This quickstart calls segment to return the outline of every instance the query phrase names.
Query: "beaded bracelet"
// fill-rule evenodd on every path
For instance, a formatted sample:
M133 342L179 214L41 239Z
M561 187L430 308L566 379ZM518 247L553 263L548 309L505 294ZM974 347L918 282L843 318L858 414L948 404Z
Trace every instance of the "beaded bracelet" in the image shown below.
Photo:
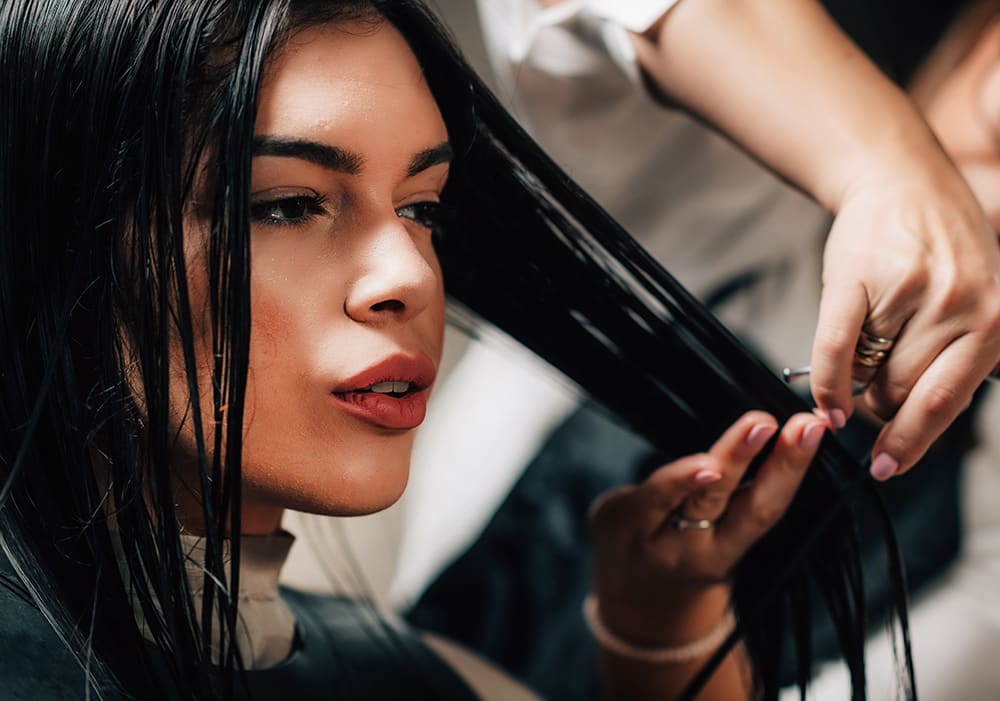
M599 645L605 649L626 658L649 663L683 663L697 659L717 649L736 626L736 620L732 611L728 610L718 625L705 636L693 642L678 646L652 647L637 646L622 639L610 631L600 619L598 603L595 595L591 593L585 599L583 605L583 617L591 633Z

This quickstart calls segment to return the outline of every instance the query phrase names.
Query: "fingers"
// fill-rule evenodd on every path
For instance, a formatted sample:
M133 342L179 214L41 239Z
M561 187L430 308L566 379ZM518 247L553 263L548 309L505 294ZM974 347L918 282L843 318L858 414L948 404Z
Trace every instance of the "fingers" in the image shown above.
M635 527L643 537L647 537L662 528L666 519L677 510L692 493L723 480L723 475L716 461L708 454L696 454L678 460L658 469L641 484L631 488L628 502L623 501L619 508L630 511ZM623 512L618 518L627 518Z
M756 411L747 413L731 426L708 451L708 457L712 459L720 476L719 480L692 493L685 500L681 515L687 519L716 521L725 512L731 495L738 486L747 468L753 459L778 429L777 422L768 414Z
M725 516L716 524L716 541L720 547L728 550L730 560L738 560L752 544L777 523L787 509L816 453L827 427L825 422L812 414L801 413L794 416L783 427L774 448L749 486L739 491L730 501Z
M684 504L684 517L692 519L715 519L724 511L729 498L752 459L775 433L777 424L773 417L763 412L753 411L744 415L731 426L706 453L691 455L665 465L654 472L641 484L617 489L602 496L591 508L591 523L596 528L607 519L637 531L646 538L662 529L666 520Z
M834 429L843 428L853 408L851 380L856 344L868 311L868 299L865 290L858 282L851 284L832 283L826 286L821 299L815 339L812 352L810 381L812 393L818 407Z
M966 407L983 379L994 370L1000 355L1000 278L989 273L988 260L982 266L967 264L962 279L936 285L933 297L907 323L888 359L865 394L865 400L877 415L888 421L872 451L872 476L882 480L908 470Z
M841 210L828 239L824 259L824 288L813 352L811 382L816 404L836 429L851 412L851 378L871 381L864 399L876 414L889 422L873 456L873 474L881 479L909 468L968 403L974 391L1000 359L1000 259L995 235L963 182L944 179L925 190L926 182L897 202L876 202L867 195L853 195ZM870 358L882 364L866 369L858 362L857 343L862 331L895 341L887 357L881 358L876 348ZM893 217L880 219L879 210L893 211Z
M786 424L752 483L740 487L740 481L750 463L776 434L777 422L765 412L753 411L737 420L706 453L690 456L659 468L643 484L616 489L598 501L592 511L591 526L596 558L605 563L599 570L601 579L611 587L635 593L637 582L656 582L654 589L661 594L665 585L701 586L722 581L754 541L779 519L788 506L826 430L826 422L810 413L795 414ZM678 513L689 519L708 519L712 527L679 529L672 519ZM608 570L607 562L618 563Z
M949 345L922 374L892 420L884 426L873 447L871 472L874 479L883 480L906 471L924 454L931 444L955 419L968 405L973 394L985 375L993 369L994 361L989 356L983 357L981 353L985 339L972 334Z
M877 373L864 393L864 400L873 413L885 421L890 421L907 399L920 378L930 367L937 357L955 341L954 331L939 323L935 324L921 318L915 318L897 337L889 359L879 367Z

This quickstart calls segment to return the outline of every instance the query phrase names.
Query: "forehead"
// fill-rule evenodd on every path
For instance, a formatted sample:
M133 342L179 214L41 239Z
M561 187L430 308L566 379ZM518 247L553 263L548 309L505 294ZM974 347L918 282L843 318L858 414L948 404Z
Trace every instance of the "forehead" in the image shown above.
M293 35L283 49L275 56L263 82L256 126L257 134L306 134L314 138L338 136L333 132L364 127L379 127L384 132L394 126L401 132L410 131L419 138L441 141L447 137L444 125L416 58L403 37L390 23L384 21L377 23L326 24L307 28ZM353 133L351 139L363 138L363 134Z

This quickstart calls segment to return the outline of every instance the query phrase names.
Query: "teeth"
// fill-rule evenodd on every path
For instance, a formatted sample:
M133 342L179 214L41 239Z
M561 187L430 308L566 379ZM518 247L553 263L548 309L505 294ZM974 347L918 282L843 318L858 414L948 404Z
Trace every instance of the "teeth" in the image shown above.
M410 382L403 382L387 381L372 385L370 389L372 392L384 394L403 394L410 390Z

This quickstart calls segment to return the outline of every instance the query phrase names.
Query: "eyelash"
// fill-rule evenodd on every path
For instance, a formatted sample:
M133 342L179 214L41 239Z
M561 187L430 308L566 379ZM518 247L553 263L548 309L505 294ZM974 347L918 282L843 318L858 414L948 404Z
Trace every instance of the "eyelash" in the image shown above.
M308 223L316 216L326 213L324 206L327 197L319 195L294 195L251 203L251 220L271 226L300 226ZM432 230L439 225L440 203L435 201L423 201L405 205L395 210L397 216L408 219L425 228ZM295 207L293 214L288 212L290 207Z
M251 220L274 226L296 226L306 224L316 216L325 212L324 205L326 198L320 195L296 195L251 203ZM293 206L302 211L298 215L288 216L287 211L282 213L282 218L274 215L281 208Z
M409 204L396 209L397 216L403 217L409 219L419 225L430 230L436 229L440 223L441 203L436 201L423 201Z

